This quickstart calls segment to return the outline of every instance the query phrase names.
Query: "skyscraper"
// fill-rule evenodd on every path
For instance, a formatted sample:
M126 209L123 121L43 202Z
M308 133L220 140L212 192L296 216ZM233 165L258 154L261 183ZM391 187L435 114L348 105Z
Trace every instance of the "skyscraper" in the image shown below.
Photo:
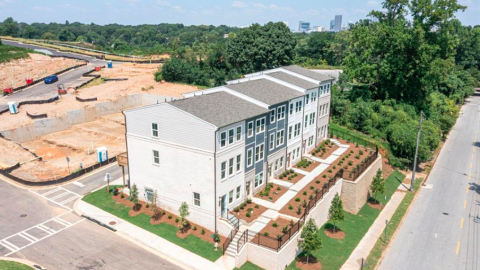
M335 19L334 26L333 30L336 32L337 32L341 31L342 23L342 15L335 15Z
M334 30L335 21L333 20L331 20L330 23L330 30Z
M300 32L304 32L309 30L310 28L310 24L309 22L299 21L299 25L298 30Z

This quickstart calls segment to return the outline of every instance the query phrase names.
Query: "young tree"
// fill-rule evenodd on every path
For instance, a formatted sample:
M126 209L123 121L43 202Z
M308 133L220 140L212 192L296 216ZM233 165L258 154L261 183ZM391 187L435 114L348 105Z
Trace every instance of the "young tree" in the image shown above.
M338 193L336 193L336 194L332 201L329 211L329 218L334 224L333 233L337 232L336 231L336 222L343 221L344 219L344 215L343 202L342 202Z
M136 185L137 184L133 184L132 188L130 192L130 201L134 203L134 206L133 208L136 212L138 208L138 206L137 208L139 200L138 199L138 189Z
M385 182L386 182L382 175L382 171L379 169L376 174L372 182L371 187L371 191L373 195L375 202L379 203L378 202L376 199L377 192L378 193L384 193L385 191Z
M303 238L303 242L300 243L300 246L305 254L307 255L307 265L309 262L309 258L314 252L322 247L322 241L319 234L318 233L318 228L314 220L310 218L303 228L301 234L301 238Z
M182 202L181 206L179 208L179 213L181 218L179 227L183 233L186 228L188 224L188 220L186 219L190 214L188 205L186 202Z
M157 207L157 199L158 197L157 190L154 190L154 191L150 199L150 204L154 213L153 217L156 221L158 219L160 211L159 210Z

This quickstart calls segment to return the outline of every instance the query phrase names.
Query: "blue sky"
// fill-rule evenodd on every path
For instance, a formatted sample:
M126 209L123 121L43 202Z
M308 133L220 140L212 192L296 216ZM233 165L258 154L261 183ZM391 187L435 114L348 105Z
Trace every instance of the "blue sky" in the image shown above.
M291 1L283 0L267 1L255 0L251 1L245 0L232 1L228 0L126 0L89 0L75 1L43 0L0 0L0 21L10 16L18 21L30 23L35 22L65 22L65 20L87 23L105 24L112 23L137 25L138 24L181 23L186 25L211 24L216 25L245 26L254 23L262 24L271 21L285 21L289 23L290 28L297 28L299 20L310 21L311 25L328 26L331 19L337 14L343 15L343 24L365 18L369 11L381 8L381 0L315 0L303 0ZM464 24L471 25L480 24L480 0L458 0L463 5L468 6L467 10L456 15Z

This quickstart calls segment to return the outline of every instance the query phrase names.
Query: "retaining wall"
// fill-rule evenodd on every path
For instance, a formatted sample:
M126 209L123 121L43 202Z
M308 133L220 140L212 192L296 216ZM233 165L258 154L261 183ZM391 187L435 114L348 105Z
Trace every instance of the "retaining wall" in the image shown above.
M380 169L382 169L382 157L379 153L378 157L367 170L354 181L343 180L343 184L342 188L341 197L343 204L345 210L353 214L357 214L358 212L368 200L370 189L371 184L376 173Z
M123 96L113 101L97 103L96 102L95 107L89 107L82 109L67 111L66 115L36 120L34 124L9 130L0 131L0 134L18 143L22 143L34 140L38 137L52 133L66 130L77 124L93 121L99 117L120 112L128 108L139 106L149 105L154 103L167 101L173 99L170 97L148 94L133 94L135 95Z

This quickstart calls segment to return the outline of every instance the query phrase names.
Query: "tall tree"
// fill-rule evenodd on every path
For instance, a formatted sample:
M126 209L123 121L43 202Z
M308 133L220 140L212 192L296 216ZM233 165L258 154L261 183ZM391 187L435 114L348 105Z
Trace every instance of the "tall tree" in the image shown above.
M322 240L319 233L318 232L319 230L316 224L314 219L309 219L303 228L301 233L301 237L303 240L299 245L302 250L306 255L307 257L307 266L309 262L309 257L316 251L322 247Z
M345 216L344 214L343 203L338 193L336 193L331 203L331 205L329 209L329 218L334 224L333 233L336 233L336 223L344 220Z
M136 212L138 208L139 199L138 198L138 189L136 185L137 184L133 184L133 185L130 191L130 201L134 204L133 208Z
M179 227L182 232L187 228L188 224L188 222L187 217L190 215L189 208L188 204L186 202L182 202L182 203L179 208L179 214L181 218Z
M378 202L376 198L377 194L380 193L385 193L385 180L382 175L382 171L379 169L374 177L370 188L374 198L375 202Z

